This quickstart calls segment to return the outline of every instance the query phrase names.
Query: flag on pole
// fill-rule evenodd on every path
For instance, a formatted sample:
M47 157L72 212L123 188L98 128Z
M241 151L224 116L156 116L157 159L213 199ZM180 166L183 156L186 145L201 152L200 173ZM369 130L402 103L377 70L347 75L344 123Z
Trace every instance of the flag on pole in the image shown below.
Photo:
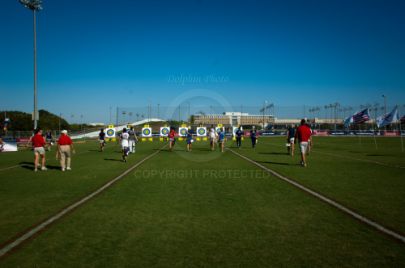
M362 111L357 113L352 116L353 123L356 124L360 124L370 120L369 110L368 108L363 110Z
M344 125L346 128L350 126L351 123L353 123L353 116L351 116L347 117L344 121Z
M386 126L396 122L399 120L398 108L396 107L388 114L386 114L378 117L377 120L377 124L378 128Z

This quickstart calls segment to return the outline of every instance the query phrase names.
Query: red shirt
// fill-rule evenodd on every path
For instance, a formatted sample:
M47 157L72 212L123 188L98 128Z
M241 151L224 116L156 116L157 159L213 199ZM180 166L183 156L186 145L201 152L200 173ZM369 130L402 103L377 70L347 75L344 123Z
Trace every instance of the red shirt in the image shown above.
M71 145L72 143L72 141L70 137L64 134L62 134L59 139L58 142L59 145Z
M311 129L306 125L302 125L300 126L299 126L296 133L296 137L298 137L299 141L302 142L308 142L311 136Z
M38 133L34 135L31 140L32 144L34 148L40 147L44 147L46 143L44 137L40 134Z
M170 130L169 137L170 138L174 138L176 134L176 133L173 129L171 132Z

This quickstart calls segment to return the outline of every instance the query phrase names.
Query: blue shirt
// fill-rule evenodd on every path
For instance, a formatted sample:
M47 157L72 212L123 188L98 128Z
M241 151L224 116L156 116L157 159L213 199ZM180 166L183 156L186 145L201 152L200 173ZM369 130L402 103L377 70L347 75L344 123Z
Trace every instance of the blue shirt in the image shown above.
M255 132L257 131L251 130L250 134L251 132L251 138L256 138L257 133Z
M289 138L293 138L295 135L295 128L290 127L288 130L288 136Z

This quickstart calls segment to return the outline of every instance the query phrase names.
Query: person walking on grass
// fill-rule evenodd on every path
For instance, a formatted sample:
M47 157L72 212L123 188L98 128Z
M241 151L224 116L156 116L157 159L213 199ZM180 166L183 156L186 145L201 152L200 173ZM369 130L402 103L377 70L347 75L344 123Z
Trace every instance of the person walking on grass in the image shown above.
M236 137L236 144L238 148L240 148L242 144L242 140L243 132L241 129L241 127L239 127L235 133Z
M290 125L287 130L287 154L291 154L289 155L294 156L295 146L295 134L296 130L294 125Z
M192 144L194 141L192 135L192 130L190 129L188 129L186 140L187 146L187 151L190 152L192 151Z
M311 135L311 131L307 124L305 119L302 119L301 122L300 126L297 129L295 134L295 138L298 139L300 147L301 153L301 164L303 167L307 167L306 156L308 148L308 140L310 139Z
M105 135L106 135L104 131L104 129L100 129L99 138L99 143L100 151L102 152L104 151L105 143Z
M129 153L129 135L126 128L123 128L122 134L120 136L122 151L122 158L124 162L127 162L127 157Z
M255 126L253 126L251 131L250 132L250 136L252 144L252 148L255 149L257 142L257 132L255 128Z
M313 145L313 131L310 125L311 124L307 124L307 125L309 128L311 132L311 135L308 141L308 146L307 155L309 155L312 149Z
M209 135L210 141L210 145L211 151L214 151L215 149L215 145L217 138L218 134L215 130L213 126L210 130Z
M75 154L75 152L71 138L67 135L68 131L66 130L61 130L61 135L58 140L58 146L56 158L60 160L61 170L63 171L67 170L70 171L71 169L71 157L74 152Z
M51 151L51 146L53 145L53 141L52 132L49 130L48 130L45 135L46 143L47 143L46 146L48 151Z
M34 169L35 173L38 169L39 165L39 159L41 156L42 164L41 170L45 171L46 170L47 170L45 163L46 163L45 148L46 142L43 136L42 135L42 130L39 128L37 128L34 133L35 133L33 137L31 137L30 141L31 141L33 148L35 157L34 160Z
M218 134L218 139L219 147L222 153L223 151L224 153L225 137L225 133L223 129L220 129L220 132Z
M138 139L135 132L134 127L131 127L129 131L128 130L129 138L129 145L130 153L135 153L136 145L136 144L138 141Z
M0 137L0 151L1 153L4 149L4 143L1 136Z
M172 127L171 126L170 131L168 136L169 138L169 150L172 151L176 141L176 133L174 128Z

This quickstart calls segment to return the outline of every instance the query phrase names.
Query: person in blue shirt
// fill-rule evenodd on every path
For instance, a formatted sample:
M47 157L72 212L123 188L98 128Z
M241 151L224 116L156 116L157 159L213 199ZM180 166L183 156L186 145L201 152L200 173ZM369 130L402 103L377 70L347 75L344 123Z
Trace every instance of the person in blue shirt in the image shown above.
M46 143L46 145L47 151L51 151L51 146L53 145L53 141L52 132L49 130L48 130L45 135Z
M223 152L224 152L225 137L225 133L223 129L220 129L220 132L218 134L218 139L219 147L222 153Z
M296 129L294 125L291 125L287 130L287 152L292 156L294 156L295 135Z
M242 138L243 132L241 129L241 127L239 127L235 133L236 137L236 143L238 148L240 148L242 144L241 142Z
M253 126L251 131L250 132L250 136L252 144L252 148L255 148L257 141L257 133L255 127Z
M193 139L192 134L192 130L190 129L188 129L186 140L187 146L187 151L190 152L192 151L192 144L194 140Z
M100 151L103 152L104 150L105 143L105 139L106 133L105 135L104 129L100 129L99 137L99 141Z

